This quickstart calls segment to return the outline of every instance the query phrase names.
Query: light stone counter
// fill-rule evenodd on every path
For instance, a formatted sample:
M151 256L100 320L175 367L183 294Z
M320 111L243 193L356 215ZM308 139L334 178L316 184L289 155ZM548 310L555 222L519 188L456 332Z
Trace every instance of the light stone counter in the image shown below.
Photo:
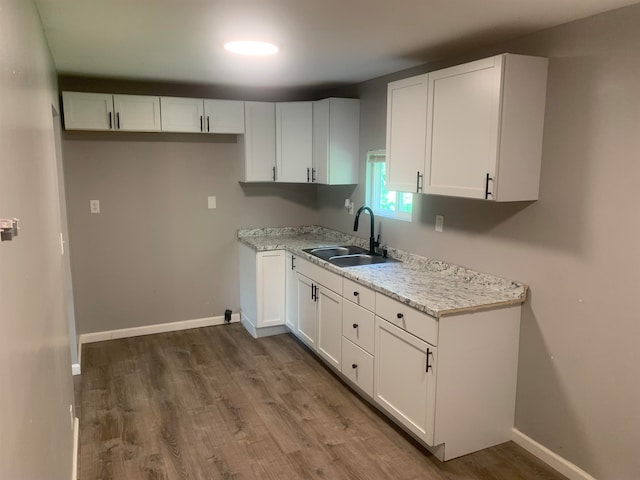
M462 267L408 253L400 250L389 248L389 255L403 262L343 268L337 267L301 250L315 247L352 244L368 248L368 240L316 226L259 229L242 229L238 231L238 240L258 251L287 250L305 259L437 318L461 312L492 308L499 306L521 304L526 300L527 286L521 283L478 272Z

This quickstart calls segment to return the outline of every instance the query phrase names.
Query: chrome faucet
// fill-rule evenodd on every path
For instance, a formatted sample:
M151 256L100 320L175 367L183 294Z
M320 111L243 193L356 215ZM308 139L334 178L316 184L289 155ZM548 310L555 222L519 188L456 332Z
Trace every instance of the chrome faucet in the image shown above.
M370 227L369 250L369 255L376 255L375 248L380 245L380 235L378 235L378 239L376 240L374 232L374 214L371 208L367 206L363 206L358 209L355 218L353 230L356 231L358 230L359 222L359 217L361 213L365 210L367 210L370 216Z

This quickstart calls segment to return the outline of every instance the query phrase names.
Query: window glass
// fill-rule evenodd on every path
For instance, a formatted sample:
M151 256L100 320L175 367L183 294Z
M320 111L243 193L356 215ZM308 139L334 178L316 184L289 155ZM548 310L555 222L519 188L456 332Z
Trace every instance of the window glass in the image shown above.
M386 185L386 158L384 150L367 152L367 175L366 188L367 202L376 215L408 221L412 221L412 203L413 193L398 192L387 190Z

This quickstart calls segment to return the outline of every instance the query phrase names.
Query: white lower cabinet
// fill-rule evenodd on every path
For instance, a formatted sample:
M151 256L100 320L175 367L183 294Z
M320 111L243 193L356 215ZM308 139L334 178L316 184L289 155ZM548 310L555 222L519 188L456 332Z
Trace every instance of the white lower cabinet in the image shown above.
M438 319L290 253L279 251L257 253L241 243L240 248L242 323L257 337L262 329L269 334L291 331L360 393L374 402L377 407L422 443L442 462L505 442L511 438L515 409L520 313L520 305L447 315ZM255 322L245 322L246 318L257 318Z
M379 317L375 318L375 365L374 398L377 404L428 445L433 445L434 433L434 419L436 384L436 366L437 348L425 342Z
M241 321L247 330L255 337L285 332L285 252L281 250L261 252L257 252L243 244L239 244L240 283L242 287L240 291Z
M317 320L315 296L315 285L311 279L297 272L296 280L297 288L297 298L298 326L294 333L305 343L311 348L316 350L317 330Z
M297 289L296 262L298 260L296 256L289 252L287 252L285 256L285 324L292 332L296 332L298 329L298 319L297 304L298 306Z
M342 337L342 296L324 287L320 286L317 290L316 298L317 304L318 339L317 350L320 356L324 358L329 364L340 371L341 365Z

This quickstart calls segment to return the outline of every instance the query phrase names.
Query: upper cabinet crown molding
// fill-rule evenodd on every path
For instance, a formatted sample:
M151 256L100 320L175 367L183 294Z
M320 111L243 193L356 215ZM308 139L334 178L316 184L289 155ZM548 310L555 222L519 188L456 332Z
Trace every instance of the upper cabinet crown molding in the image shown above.
M483 199L494 201L529 201L538 199L548 59L510 54L504 54L390 83L388 87L387 147L390 188L403 191Z

